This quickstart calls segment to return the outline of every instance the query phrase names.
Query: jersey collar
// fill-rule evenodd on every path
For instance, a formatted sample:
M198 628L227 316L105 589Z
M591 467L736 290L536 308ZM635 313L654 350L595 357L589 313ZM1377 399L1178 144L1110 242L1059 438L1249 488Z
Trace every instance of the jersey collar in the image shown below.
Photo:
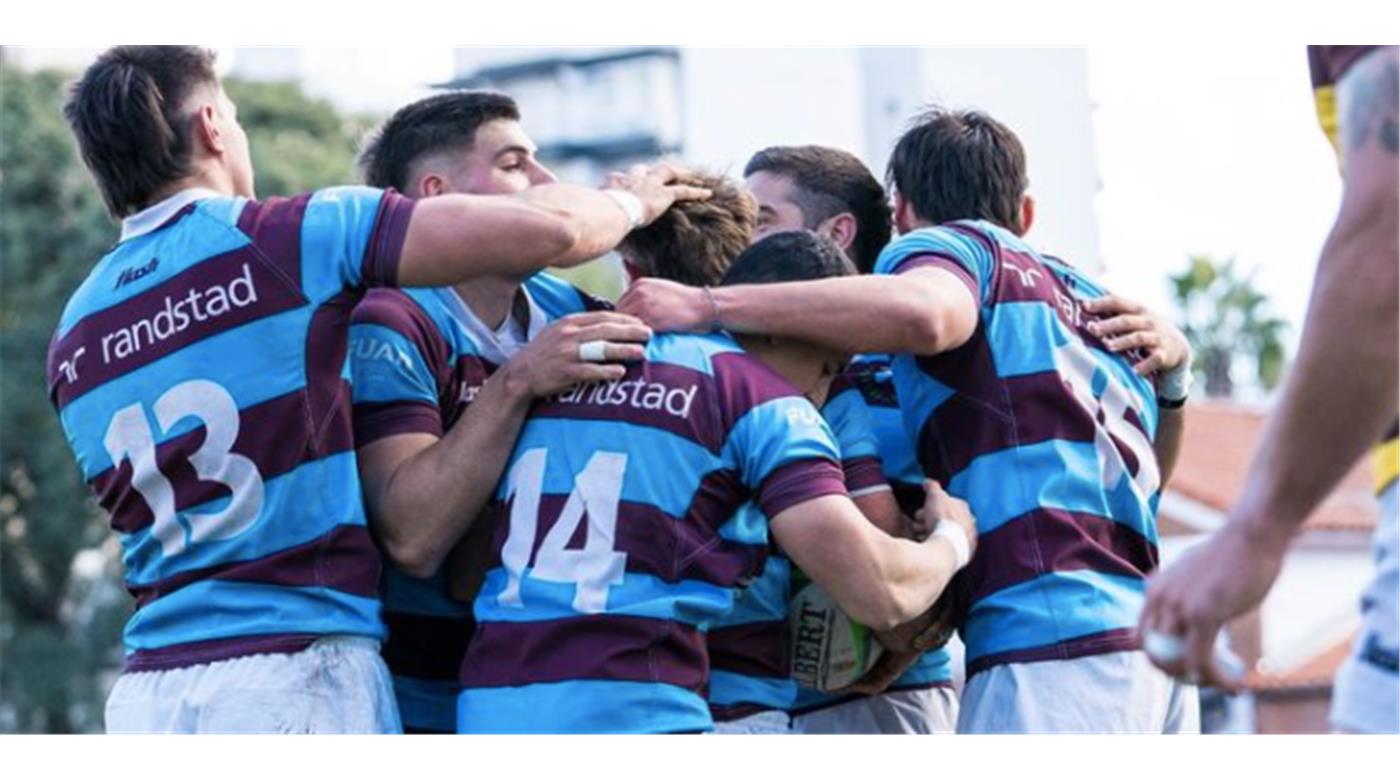
M153 205L122 220L120 241L123 241L148 233L162 225L182 209L192 203L207 199L222 197L221 193L205 188L193 188L180 191Z

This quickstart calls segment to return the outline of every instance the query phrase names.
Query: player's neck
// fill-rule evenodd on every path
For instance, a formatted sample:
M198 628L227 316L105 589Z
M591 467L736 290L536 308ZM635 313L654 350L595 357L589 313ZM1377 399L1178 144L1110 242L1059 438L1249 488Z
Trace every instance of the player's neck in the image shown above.
M454 289L465 304L484 325L493 330L498 329L512 313L516 303L521 284L520 280L498 277L481 277L468 282L455 285Z
M225 195L232 196L238 194L231 177L221 171L208 167L197 168L187 175L175 180L155 193L150 202L144 206L154 205L180 192L193 189L206 189Z

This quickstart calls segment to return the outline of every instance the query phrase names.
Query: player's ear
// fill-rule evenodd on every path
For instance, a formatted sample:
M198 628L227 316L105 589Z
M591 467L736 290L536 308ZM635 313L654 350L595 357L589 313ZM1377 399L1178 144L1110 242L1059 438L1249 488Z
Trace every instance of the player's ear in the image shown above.
M1019 236L1023 236L1029 232L1034 221L1035 211L1035 203L1034 199L1031 195L1027 194L1022 196L1020 207L1020 227Z
M447 191L447 184L442 177L436 174L427 174L420 179L417 186L418 192L416 197L421 199L440 195Z
M215 106L210 103L203 103L196 108L191 123L193 138L196 146L211 155L215 156L223 154L226 148L225 139L220 128L220 117Z
M831 239L845 252L849 251L855 239L857 227L854 216L846 211L826 220L818 226L817 232L822 235Z

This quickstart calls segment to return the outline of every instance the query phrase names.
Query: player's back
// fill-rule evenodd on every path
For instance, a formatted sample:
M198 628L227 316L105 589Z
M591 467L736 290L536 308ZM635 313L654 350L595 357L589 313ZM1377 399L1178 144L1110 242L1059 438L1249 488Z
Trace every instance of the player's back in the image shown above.
M196 191L182 193L125 222L123 240L101 259L69 301L49 349L49 391L86 480L121 538L127 584L138 606L125 631L129 670L169 668L256 653L294 651L327 634L382 635L376 586L380 562L366 531L351 437L346 351L349 313L366 285L393 283L411 204L395 195L365 188L338 188L297 198L255 202Z
M703 336L658 335L650 341L645 361L631 366L621 381L579 387L536 404L523 429L498 494L494 564L474 605L478 627L463 665L458 729L469 732L657 732L706 730L712 726L703 693L709 671L704 630L733 606L735 586L759 574L768 556L766 517L815 496L843 492L835 445L815 409L795 389L725 334ZM735 513L752 499L762 512Z
M990 223L966 221L913 231L897 240L882 255L876 272L898 273L923 265L942 267L964 279L979 307L979 325L969 341L954 351L930 357L896 356L892 364L905 423L924 473L969 502L979 522L979 550L964 579L973 606L964 626L969 675L996 663L1073 657L1134 648L1133 628L1143 596L1144 578L1157 564L1155 510L1160 479L1152 446L1157 420L1154 388L1089 332L1081 301L1105 292L1078 269L1036 252L1015 235Z

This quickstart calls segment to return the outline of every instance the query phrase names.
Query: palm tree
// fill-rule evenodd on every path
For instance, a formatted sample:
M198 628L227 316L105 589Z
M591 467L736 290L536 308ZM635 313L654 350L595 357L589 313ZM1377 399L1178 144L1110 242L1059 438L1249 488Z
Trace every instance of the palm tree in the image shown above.
M1189 266L1181 273L1170 277L1177 303L1183 315L1183 329L1195 352L1194 370L1203 381L1206 394L1211 397L1232 397L1236 388L1233 370L1239 361L1251 365L1256 382L1266 390L1274 388L1280 380L1285 361L1282 337L1289 324L1271 313L1267 296L1254 288L1253 274L1242 276L1236 268L1234 258L1219 262L1206 255L1192 255Z

